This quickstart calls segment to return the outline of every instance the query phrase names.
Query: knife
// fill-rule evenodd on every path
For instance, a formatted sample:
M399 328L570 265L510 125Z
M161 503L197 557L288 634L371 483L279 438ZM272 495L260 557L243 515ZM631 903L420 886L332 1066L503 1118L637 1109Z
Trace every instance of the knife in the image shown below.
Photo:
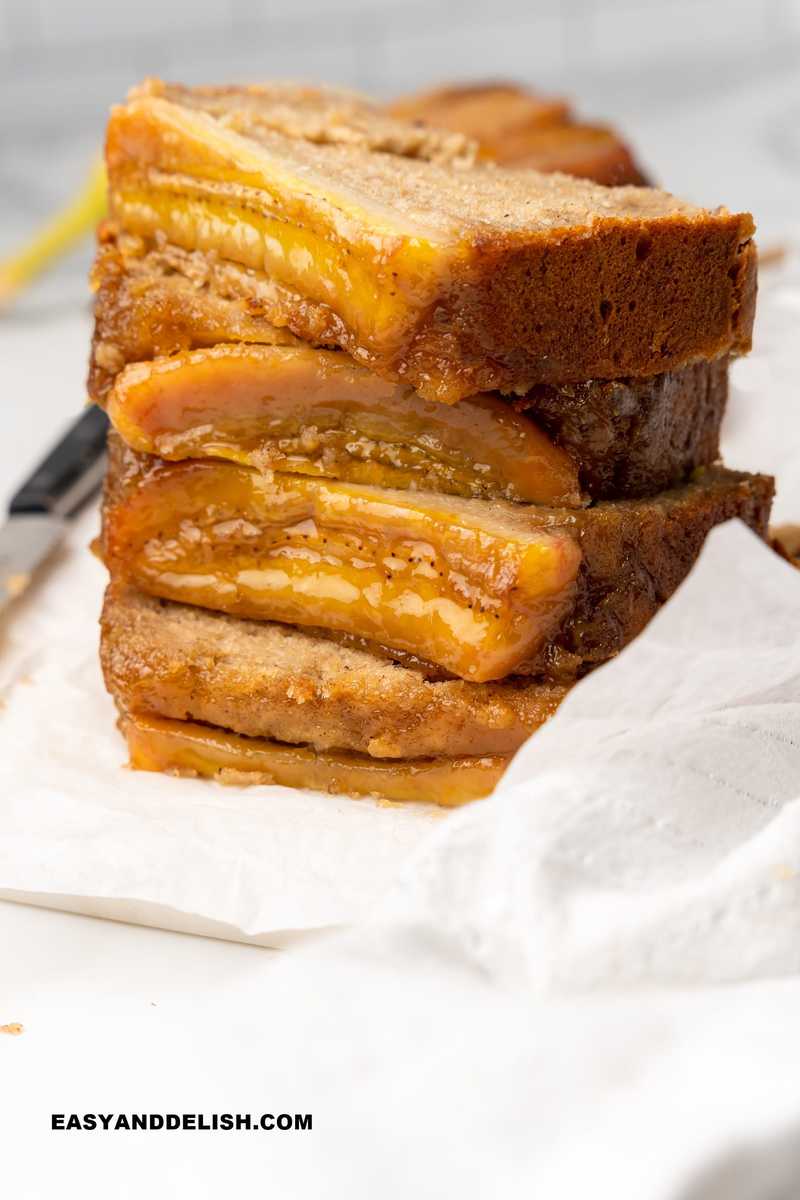
M36 573L64 536L69 521L98 489L105 471L105 451L108 420L102 409L92 404L80 417L13 496L8 511L8 520L0 529L0 613L14 599L24 592Z

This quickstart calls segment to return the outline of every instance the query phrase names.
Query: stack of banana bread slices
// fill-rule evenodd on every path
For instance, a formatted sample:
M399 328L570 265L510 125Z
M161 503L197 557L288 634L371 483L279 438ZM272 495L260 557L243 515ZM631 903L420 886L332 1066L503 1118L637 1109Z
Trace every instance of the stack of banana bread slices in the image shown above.
M690 570L712 525L737 516L763 535L773 492L770 478L727 470L716 463L730 357L749 349L757 272L750 215L700 209L653 189L617 188L476 161L476 146L462 135L402 122L352 93L285 85L187 89L148 80L111 114L107 142L111 218L101 230L94 276L97 312L89 390L113 423L100 546L111 577L102 620L102 662L134 767L452 804L489 793L522 741L553 713L571 683L634 639Z

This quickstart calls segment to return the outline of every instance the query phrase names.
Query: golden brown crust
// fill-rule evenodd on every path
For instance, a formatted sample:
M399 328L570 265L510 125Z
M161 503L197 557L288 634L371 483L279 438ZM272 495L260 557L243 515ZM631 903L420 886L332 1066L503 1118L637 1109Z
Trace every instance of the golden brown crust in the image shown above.
M726 410L728 390L728 361L724 357L647 378L540 386L512 403L527 412L578 465L581 488L595 500L635 498L653 495L677 485L698 468L718 461L720 428Z
M649 499L606 502L557 520L561 528L575 528L584 557L575 609L551 648L547 671L555 677L568 677L578 662L580 671L611 658L638 635L685 578L700 553L707 534L715 526L735 517L747 523L761 538L766 535L775 482L769 476L748 474L715 467L696 472L691 483Z
M163 319L154 318L161 346L209 345L240 336L251 341L268 340L275 324L311 344L343 348L359 362L387 378L411 384L423 397L452 402L477 392L494 390L522 394L537 384L650 376L731 352L742 354L750 350L756 285L756 257L750 224L729 216L703 240L692 237L692 223L678 220L668 234L651 242L646 234L639 239L627 224L607 220L591 239L568 239L551 246L546 238L518 249L511 240L497 239L475 249L481 263L475 273L457 278L425 312L399 354L384 355L367 347L329 305L304 300L261 273L228 260L211 259L209 274L216 318L210 320L204 296L170 277L163 286ZM199 257L173 246L167 251L177 272L194 265ZM637 270L637 252L651 260L647 272ZM542 283L534 298L530 293L533 278Z
M477 140L484 151L499 161L506 161L502 155L503 140L510 134L563 126L573 118L568 100L542 94L507 81L485 82L450 84L400 97L388 105L388 112L404 121L424 121L433 126L461 130Z
M208 723L248 735L310 745L319 750L349 749L381 758L510 754L553 713L565 693L564 687L521 680L479 685L457 680L428 680L423 672L394 663L367 650L341 645L311 632L272 623L248 621L150 597L113 583L107 591L101 622L101 660L108 689L124 711Z
M590 180L609 187L632 185L637 186L648 186L650 181L636 162L630 149L611 128L601 125L569 124L560 127L535 131L522 138L508 139L504 156L499 161L548 173L559 172Z
M728 351L745 354L750 348L756 283L756 256L750 220L728 215L719 224L700 233L695 222L676 217L653 238L622 221L606 220L596 227L592 238L564 238L556 245L542 243L521 248L498 242L486 246L479 279L460 288L456 297L443 300L435 322L419 332L409 355L412 371L421 372L426 359L464 362L463 375L481 390L521 391L518 380L549 384L650 376L702 359L712 359ZM535 298L529 294L531 279L541 282ZM647 270L637 271L637 263L649 264ZM488 361L495 354L503 366Z

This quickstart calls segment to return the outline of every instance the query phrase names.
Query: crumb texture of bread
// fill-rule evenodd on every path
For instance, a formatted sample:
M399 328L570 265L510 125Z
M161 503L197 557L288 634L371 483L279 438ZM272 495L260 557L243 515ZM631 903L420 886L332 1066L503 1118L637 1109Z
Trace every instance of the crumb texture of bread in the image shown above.
M148 251L142 239L121 232L114 222L106 221L99 226L97 255L89 278L95 295L95 320L87 388L92 399L102 404L118 372L127 364L191 349L238 341L269 345L291 345L299 342L285 326L279 327L264 318L267 310L279 304L279 289L267 281L263 286L269 297L259 300L259 288L249 285L238 269L231 271L211 257L179 250L158 239L158 246Z
M370 651L344 645L291 626L238 619L187 605L162 601L117 584L108 587L101 622L101 658L107 687L123 712L216 725L244 735L309 745L321 751L346 749L385 759L510 754L554 712L566 692L562 686L516 679L500 684L478 685L453 679L429 679L423 670L406 667Z
M155 245L161 239L184 251L215 257L271 321L312 342L337 345L386 378L407 380L421 395L450 402L481 390L525 391L537 383L643 376L750 346L755 275L751 216L699 208L647 187L607 188L566 176L478 164L470 168L375 150L365 143L320 143L249 123L249 106L229 92L222 116L169 91L139 94L112 112L107 141L111 213L124 229Z

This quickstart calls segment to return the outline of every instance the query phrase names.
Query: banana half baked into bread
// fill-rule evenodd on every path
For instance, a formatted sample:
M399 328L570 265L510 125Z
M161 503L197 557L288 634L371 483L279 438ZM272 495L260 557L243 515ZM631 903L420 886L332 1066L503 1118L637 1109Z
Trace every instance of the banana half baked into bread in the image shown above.
M553 714L569 685L625 648L686 577L713 525L737 516L764 536L774 487L769 477L726 470L717 462L730 359L749 348L756 286L750 215L696 208L650 188L615 188L487 164L469 135L404 120L351 93L286 85L190 89L148 81L111 115L107 146L112 218L101 228L92 282L97 296L89 390L113 421L100 548L111 577L102 620L101 657L134 767L451 804L489 794L519 745Z
M610 127L584 123L576 119L568 102L561 98L543 95L509 82L451 85L400 98L389 106L389 113L404 120L459 132L476 140L481 156L508 165L530 167L545 172L559 171L607 185L644 184L646 180L629 148L617 133Z

